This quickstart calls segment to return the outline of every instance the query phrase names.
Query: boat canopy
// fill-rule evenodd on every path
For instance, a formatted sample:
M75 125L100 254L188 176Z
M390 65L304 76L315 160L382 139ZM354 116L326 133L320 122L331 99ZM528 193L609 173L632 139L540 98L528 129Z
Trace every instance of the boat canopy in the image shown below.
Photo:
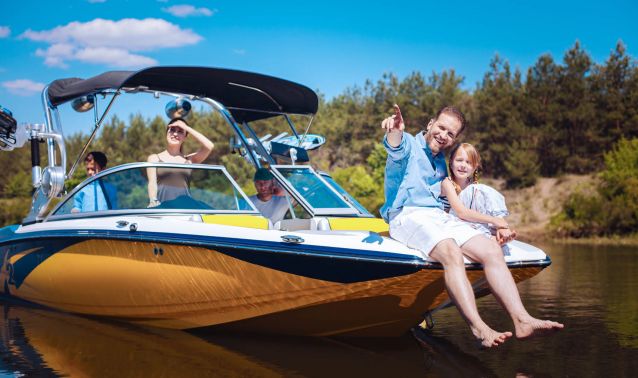
M318 108L318 97L314 91L305 86L289 81L265 75L236 70L200 67L153 67L137 71L110 71L88 79L75 78L57 79L48 86L48 99L52 106L56 106L82 96L110 89L142 88L143 90L185 94L201 97L208 97L223 104L240 123L269 118L282 113L308 115L315 114Z

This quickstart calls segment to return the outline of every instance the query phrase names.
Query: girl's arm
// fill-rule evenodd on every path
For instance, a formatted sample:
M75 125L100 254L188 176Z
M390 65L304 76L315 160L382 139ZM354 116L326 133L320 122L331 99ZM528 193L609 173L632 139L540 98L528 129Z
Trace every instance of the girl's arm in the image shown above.
M179 126L194 137L201 145L200 149L196 152L188 155L185 157L193 163L200 163L208 157L212 151L214 147L214 143L202 134L199 132L188 126Z
M469 209L463 204L455 190L453 184L449 179L444 179L441 185L441 189L442 195L447 196L449 202L451 207L460 219L472 222L487 223L491 223L498 229L505 229L509 227L506 221L502 218L488 215Z

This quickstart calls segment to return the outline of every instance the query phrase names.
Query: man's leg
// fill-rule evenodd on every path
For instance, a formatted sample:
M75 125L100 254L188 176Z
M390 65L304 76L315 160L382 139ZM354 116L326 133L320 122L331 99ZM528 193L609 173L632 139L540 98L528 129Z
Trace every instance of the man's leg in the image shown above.
M468 240L461 248L462 252L473 260L483 264L486 277L493 294L509 314L514 322L516 337L520 339L528 338L545 332L563 328L562 324L556 322L545 320L540 320L531 316L524 307L514 280L505 262L500 246L493 240L481 235L477 235Z
M459 310L462 316L468 324L474 334L484 347L490 347L499 345L506 341L506 339L512 336L512 332L497 332L485 324L478 313L476 305L474 293L465 271L465 267L461 250L453 239L445 239L437 244L430 253L429 256L442 264L444 269L444 277L448 294Z

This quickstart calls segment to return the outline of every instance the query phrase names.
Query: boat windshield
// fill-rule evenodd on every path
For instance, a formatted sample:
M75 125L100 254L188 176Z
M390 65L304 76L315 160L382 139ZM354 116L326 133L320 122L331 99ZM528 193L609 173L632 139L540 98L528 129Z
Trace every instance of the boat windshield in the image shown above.
M52 212L52 216L64 216L88 213L125 212L163 212L212 213L257 212L252 204L223 167L200 166L192 164L137 163L122 166L105 171L81 184ZM149 177L157 178L149 183Z
M292 192L296 193L314 215L354 215L359 214L359 211L353 207L333 188L309 166L291 166L277 165L272 167L276 176L284 181Z
M320 172L321 177L325 180L336 190L342 195L344 199L349 202L365 217L373 217L373 215L360 203L338 184L334 180L331 176L324 172Z

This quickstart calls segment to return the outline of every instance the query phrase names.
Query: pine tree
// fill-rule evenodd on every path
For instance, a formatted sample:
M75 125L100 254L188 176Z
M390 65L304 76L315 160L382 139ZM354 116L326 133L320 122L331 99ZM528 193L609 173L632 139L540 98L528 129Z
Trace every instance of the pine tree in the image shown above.
M562 171L564 162L567 156L567 152L560 144L557 133L559 112L558 93L558 84L560 72L560 67L556 65L551 55L545 54L539 58L535 64L528 69L527 77L524 88L523 112L524 122L534 133L535 138L534 143L539 161L540 173L545 176L552 176Z
M522 120L521 109L523 105L523 87L520 73L517 69L512 76L509 64L496 55L490 63L490 70L485 76L481 85L474 94L474 98L476 106L476 121L469 133L471 141L475 141L478 150L482 157L484 171L487 175L506 178L507 183L514 187L526 186L534 183L538 174L538 165L530 130L526 127Z
M600 162L590 156L588 146L598 142L589 140L597 134L598 126L595 119L596 114L592 97L590 74L592 63L590 56L582 49L578 40L573 47L567 51L564 57L564 65L560 70L560 74L558 82L558 91L559 117L557 125L557 145L566 150L568 154L564 161L557 162L564 164L564 172L577 173L584 173L591 172Z
M596 65L592 77L592 89L597 112L597 118L599 125L596 141L604 146L609 146L615 143L622 137L631 137L638 136L638 110L636 101L638 97L637 88L632 81L636 74L636 64L625 54L626 49L623 43L619 41L604 65ZM599 148L592 152L597 159L601 158L603 153L607 148Z

